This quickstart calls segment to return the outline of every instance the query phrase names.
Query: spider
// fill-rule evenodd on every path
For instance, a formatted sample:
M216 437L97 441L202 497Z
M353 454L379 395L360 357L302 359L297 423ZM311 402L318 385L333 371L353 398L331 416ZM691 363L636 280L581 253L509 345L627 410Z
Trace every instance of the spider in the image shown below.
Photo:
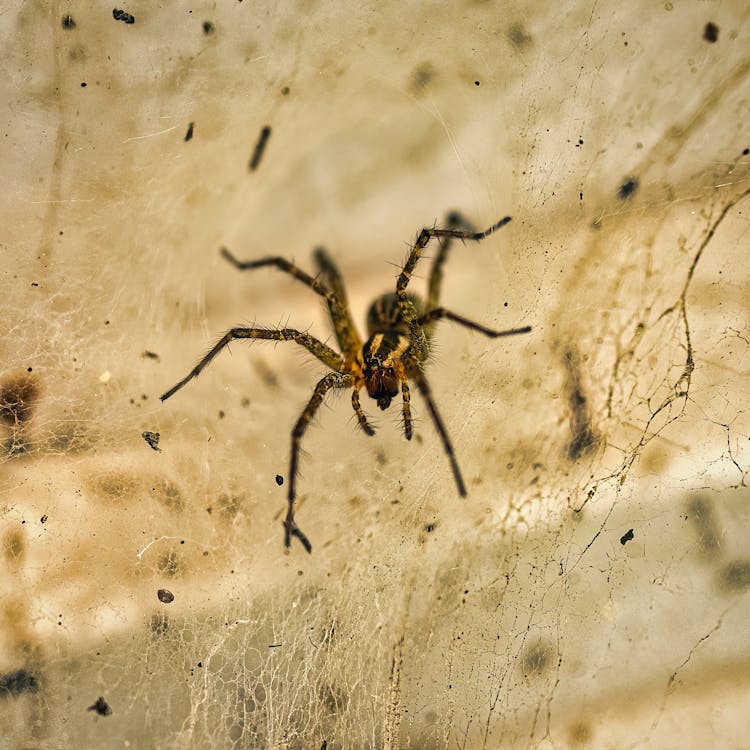
M313 394L292 430L287 499L287 511L284 523L284 546L289 549L292 537L297 538L308 553L313 549L311 543L295 522L294 511L300 444L309 424L329 391L333 389L352 388L351 403L362 431L371 437L375 432L360 403L359 392L364 387L381 410L387 409L400 390L402 399L403 428L407 441L413 437L409 381L414 382L426 404L448 457L459 495L466 496L466 489L450 438L432 397L424 369L430 355L430 346L435 324L443 318L493 338L528 333L531 326L495 331L439 306L443 267L453 239L480 241L512 220L508 215L482 232L475 232L457 212L448 215L448 229L426 228L421 230L397 279L395 292L383 294L372 303L367 315L368 339L363 343L352 320L342 276L333 260L322 247L313 252L318 275L310 275L283 257L267 257L250 261L239 261L224 247L220 254L240 271L270 266L286 272L309 287L325 300L341 354L305 332L287 328L237 327L227 331L187 375L160 397L161 401L168 399L195 377L234 339L257 339L294 342L307 350L331 370L316 384ZM426 302L407 290L413 271L431 239L439 239L439 247L431 267Z

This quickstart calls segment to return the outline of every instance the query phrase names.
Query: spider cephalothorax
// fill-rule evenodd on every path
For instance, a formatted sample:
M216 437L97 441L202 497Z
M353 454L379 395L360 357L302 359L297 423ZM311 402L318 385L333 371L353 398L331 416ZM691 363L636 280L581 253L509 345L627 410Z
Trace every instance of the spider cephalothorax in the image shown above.
M317 383L311 398L292 430L284 545L288 548L294 535L310 553L312 545L294 522L294 509L300 444L305 431L328 391L337 388L352 388L352 405L360 426L367 435L375 434L359 402L359 391L364 387L382 411L387 409L401 390L404 430L407 440L412 437L409 382L413 380L424 399L447 454L459 493L465 497L466 490L450 439L432 398L424 370L430 351L430 341L435 322L444 318L493 338L529 332L531 327L494 331L438 306L443 267L452 238L479 241L509 222L511 217L505 217L483 232L473 232L457 213L449 214L448 229L426 228L421 231L398 277L395 293L384 294L375 300L367 314L368 340L363 344L352 321L342 277L336 265L321 247L313 254L319 272L314 278L283 257L268 257L253 261L239 262L224 247L221 254L239 270L274 266L298 279L325 299L341 354L307 333L292 329L234 328L227 332L189 374L161 396L163 402L200 373L221 350L234 339L259 339L294 342L306 348L331 370ZM441 240L429 277L427 298L425 303L406 289L424 248L433 237Z

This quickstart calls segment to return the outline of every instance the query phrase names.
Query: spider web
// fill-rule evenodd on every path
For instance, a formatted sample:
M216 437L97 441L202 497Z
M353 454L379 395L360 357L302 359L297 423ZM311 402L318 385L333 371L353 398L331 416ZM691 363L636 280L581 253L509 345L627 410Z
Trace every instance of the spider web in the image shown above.
M0 593L0 747L289 748L703 747L741 745L748 700L746 633L750 335L747 268L750 142L744 140L748 94L747 11L741 4L573 5L563 10L471 3L460 10L413 4L407 29L402 6L385 3L376 14L330 2L302 11L296 6L131 5L132 25L86 3L71 2L65 14L31 5L0 16L10 74L2 85L8 113L3 151L8 189L0 274L5 306L0 383L0 548L6 572ZM322 241L341 265L357 322L374 296L391 287L409 240L454 208L482 228L509 212L514 222L480 244L454 245L446 267L442 304L497 329L532 324L532 334L493 342L444 322L427 373L465 477L470 496L460 499L424 404L414 396L415 438L403 441L397 408L381 413L362 402L379 431L373 439L358 433L346 394L329 399L305 438L297 518L313 544L313 555L281 548L289 432L323 369L287 346L236 343L165 406L156 397L187 372L218 334L236 324L293 326L333 343L319 299L292 280L271 271L241 274L220 261L221 244L243 258L279 252L310 270L310 250ZM43 64L28 55L34 49L54 50ZM426 262L413 284L424 290Z

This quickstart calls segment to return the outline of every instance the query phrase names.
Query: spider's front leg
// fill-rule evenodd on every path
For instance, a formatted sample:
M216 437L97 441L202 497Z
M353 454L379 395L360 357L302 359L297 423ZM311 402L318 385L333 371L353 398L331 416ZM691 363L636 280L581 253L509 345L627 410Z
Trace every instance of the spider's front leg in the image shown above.
M309 554L312 550L312 546L308 539L295 523L294 516L294 505L296 494L296 480L301 440L316 412L322 403L327 392L333 388L342 388L351 387L354 383L353 377L349 373L335 372L330 372L321 379L316 386L313 395L300 416L292 432L288 493L288 509L284 524L285 532L285 547L289 548L291 544L291 537L295 535Z

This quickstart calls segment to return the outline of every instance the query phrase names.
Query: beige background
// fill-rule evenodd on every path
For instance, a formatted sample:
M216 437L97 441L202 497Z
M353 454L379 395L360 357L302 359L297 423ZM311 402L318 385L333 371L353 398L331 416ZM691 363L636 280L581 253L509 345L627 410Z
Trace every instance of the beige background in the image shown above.
M748 703L747 590L750 323L748 317L750 15L744 2L388 3L128 2L133 24L114 19L109 5L74 1L0 5L3 187L0 278L5 321L0 330L0 554L0 746L11 748L322 747L745 747ZM162 406L157 396L184 375L220 332L235 324L288 325L329 337L322 306L310 291L271 269L241 275L218 257L221 244L244 258L283 253L310 270L310 250L324 243L342 266L358 322L373 297L390 287L417 231L456 208L482 227L509 213L514 222L479 245L455 246L445 274L444 304L496 328L532 324L530 336L494 341L445 324L428 373L468 483L469 497L458 499L441 446L417 394L414 398L417 436L408 444L400 434L398 406L384 413L364 403L380 428L374 439L358 433L346 395L331 399L305 440L298 519L315 549L283 551L281 529L290 429L323 369L291 345L237 343L197 380ZM273 130L258 170L247 170L254 144L265 124ZM159 453L142 440L143 430L161 433ZM109 717L87 710L101 695L111 708ZM717 42L703 38L709 21L718 27ZM162 587L176 596L170 605L156 598ZM619 189L631 178L638 186L628 198Z

